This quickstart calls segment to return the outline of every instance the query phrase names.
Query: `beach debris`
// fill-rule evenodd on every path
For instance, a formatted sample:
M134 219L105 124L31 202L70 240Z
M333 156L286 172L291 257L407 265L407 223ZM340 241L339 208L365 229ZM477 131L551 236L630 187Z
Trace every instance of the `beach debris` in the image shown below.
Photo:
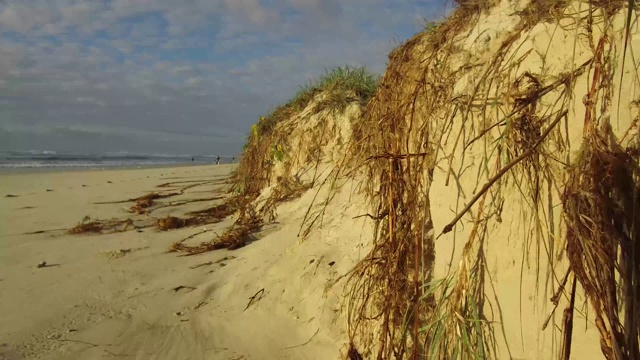
M46 192L52 192L55 190L51 189L46 189Z
M249 298L249 301L246 307L243 311L245 311L252 305L256 302L262 299L264 295L265 291L265 289L263 288L259 290L254 294L254 295Z
M197 289L198 288L194 287L181 285L171 289L175 292L179 292L179 291L184 289L188 290L190 290L186 292L191 292Z
M220 262L236 259L236 256L226 256L214 262L217 263L222 263Z
M239 217L233 225L226 229L224 233L213 240L209 242L204 242L196 246L191 246L184 244L185 239L173 244L169 251L172 252L182 252L188 255L195 255L214 250L223 249L235 250L244 246L255 239L253 234L259 230L263 224L263 220L253 212Z
M132 202L136 202L148 199L153 200L165 198L184 194L181 190L180 192L174 192L163 194L156 192L152 192L142 196L134 198L123 200L111 201L99 202L95 202L95 204L114 204Z
M328 263L329 266L333 266L335 263L335 261L332 261Z
M186 220L172 216L166 216L168 217L156 219L158 220L157 221L156 225L159 230L163 230L164 231L174 229L178 229L184 227L186 224Z
M181 311L178 311L174 313L174 316L180 317L178 316L183 316L185 313Z
M193 306L193 310L196 310L205 305L209 302L207 301L202 301L197 304Z
M210 261L208 262L207 262L195 265L190 267L190 269L194 269L204 266L208 266L214 264L212 263L214 262Z
M121 258L133 252L149 248L147 245L146 247L134 248L125 249L121 249L114 251L102 252L99 254L105 256L108 258L113 260Z
M135 202L126 211L139 215L148 215L153 210L167 207L180 206L195 202L213 201L222 199L222 196L182 200L156 206L156 200L184 194L186 190L198 186L217 183L216 181L204 180L189 180L180 182L166 183L156 186L162 188L167 188L180 183L190 183L181 187L179 185L176 191L162 193L158 192L152 192L142 196L125 200L100 202L94 204L116 204L120 203ZM221 204L204 209L187 213L189 217L185 218L181 218L174 216L169 216L162 218L155 219L156 228L163 231L177 229L189 226L194 226L219 222L235 212L238 208L235 199L231 198Z
M156 200L175 196L184 194L185 188L177 192L173 192L162 194L155 192L136 198L128 200L136 203L128 210L138 214L150 212L150 208L155 204L154 200ZM167 205L159 206L158 208L166 207L171 206L178 206L186 204L192 202L215 200L219 199L220 197L215 198L199 199L183 201L184 202L171 203Z
M131 228L136 228L131 219L119 220L121 219L101 220L93 220L92 222L89 216L85 216L85 218L78 224L72 228L67 231L70 234L98 233L102 233L103 231L108 230L116 232L121 232L126 231Z
M48 232L45 230L39 230L37 231L36 231L25 233L26 234L32 235L33 234L40 234Z
M107 181L108 184L112 184L112 181Z
M172 193L162 194L155 192L153 192L137 198L130 199L127 201L132 201L136 203L129 208L129 212L135 213L139 215L141 214L145 214L149 212L148 208L152 207L154 204L154 200L179 195L182 193L175 193L177 192Z
M210 261L198 264L190 267L190 269L195 269L204 266L208 266L219 263L221 267L226 265L223 261L235 259L237 257L233 256L226 256L222 258L214 262L215 261Z
M5 195L6 198L13 198L18 197L18 195L10 194Z
M39 263L36 266L36 268L43 268L47 266L47 262L45 261L43 261Z
M187 218L180 218L173 216L169 216L157 220L157 228L162 231L177 229L189 226L194 226L219 222L235 212L237 208L235 206L231 201L229 201L222 204L209 208L188 213L191 216ZM182 240L178 243L181 243L191 238L196 235L206 232L206 227L205 230Z

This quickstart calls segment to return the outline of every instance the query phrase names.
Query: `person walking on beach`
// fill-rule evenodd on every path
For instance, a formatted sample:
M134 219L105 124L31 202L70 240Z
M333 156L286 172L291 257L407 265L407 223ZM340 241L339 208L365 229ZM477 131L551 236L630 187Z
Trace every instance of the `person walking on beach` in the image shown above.
M216 165L219 165L220 161L220 156L217 156L216 161Z

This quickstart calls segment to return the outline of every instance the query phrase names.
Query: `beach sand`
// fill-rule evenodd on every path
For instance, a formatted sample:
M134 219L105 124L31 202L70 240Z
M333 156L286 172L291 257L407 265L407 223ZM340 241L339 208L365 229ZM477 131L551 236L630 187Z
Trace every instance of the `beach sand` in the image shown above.
M254 243L235 251L222 250L189 257L167 252L171 243L201 232L191 240L194 244L210 240L233 222L233 217L216 224L163 232L151 227L118 233L70 235L64 232L88 215L91 219L132 218L152 221L144 215L133 215L126 210L132 203L96 204L133 198L155 191L165 191L171 188L157 188L161 183L180 182L174 188L196 184L181 195L159 200L158 205L222 196L225 189L223 181L232 169L233 165L148 169L14 174L0 174L1 203L0 212L0 345L0 359L97 359L122 357L136 359L336 359L346 338L335 320L338 312L338 295L332 293L330 285L358 260L354 246L331 246L337 235L323 234L323 241L300 242L297 236L299 225L292 219L299 219L306 200L302 198L288 209L284 205L279 211L279 223L265 227ZM149 217L180 216L188 211L206 208L223 200L211 200L155 209ZM360 229L351 229L352 235L356 237Z

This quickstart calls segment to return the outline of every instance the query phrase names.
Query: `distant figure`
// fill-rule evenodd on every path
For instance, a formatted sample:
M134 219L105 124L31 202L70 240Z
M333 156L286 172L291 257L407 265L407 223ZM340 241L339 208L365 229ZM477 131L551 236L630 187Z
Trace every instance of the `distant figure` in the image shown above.
M194 158L192 156L192 162L194 162Z
M216 165L219 165L220 161L220 156L217 156L216 161Z
M232 163L235 163L235 157L232 157Z

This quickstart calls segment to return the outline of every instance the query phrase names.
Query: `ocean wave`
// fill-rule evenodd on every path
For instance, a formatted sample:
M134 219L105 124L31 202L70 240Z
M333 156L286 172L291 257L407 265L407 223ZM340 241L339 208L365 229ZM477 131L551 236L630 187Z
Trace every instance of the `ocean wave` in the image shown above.
M104 167L118 167L141 166L170 165L177 165L187 162L155 161L113 161L111 162L36 162L22 162L0 163L0 168L88 168L93 167L97 168Z

